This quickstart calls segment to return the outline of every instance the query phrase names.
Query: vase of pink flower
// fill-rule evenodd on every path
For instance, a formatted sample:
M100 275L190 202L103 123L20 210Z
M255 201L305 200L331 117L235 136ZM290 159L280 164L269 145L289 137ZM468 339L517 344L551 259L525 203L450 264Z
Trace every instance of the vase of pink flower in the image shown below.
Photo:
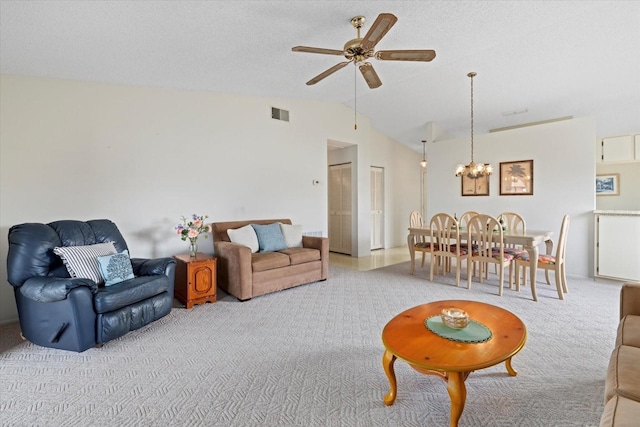
M197 238L203 233L211 232L211 227L204 222L208 217L207 215L201 216L194 214L189 218L182 216L181 218L182 222L175 227L176 232L183 241L189 240L190 244L189 252L191 257L196 257L197 253ZM205 233L204 238L209 238Z

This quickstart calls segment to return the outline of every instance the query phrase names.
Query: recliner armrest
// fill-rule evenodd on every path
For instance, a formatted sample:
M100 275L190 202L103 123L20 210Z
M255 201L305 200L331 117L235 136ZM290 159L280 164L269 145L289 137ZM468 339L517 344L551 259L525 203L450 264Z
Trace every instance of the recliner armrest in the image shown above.
M173 258L165 257L163 258L151 259L135 258L131 258L132 267L135 276L166 275L170 265L175 264L175 260Z
M70 291L79 287L88 287L92 294L97 293L98 285L92 280L84 278L69 278L47 277L33 277L25 281L23 285L19 288L19 292L25 297L38 302L53 302L65 300Z

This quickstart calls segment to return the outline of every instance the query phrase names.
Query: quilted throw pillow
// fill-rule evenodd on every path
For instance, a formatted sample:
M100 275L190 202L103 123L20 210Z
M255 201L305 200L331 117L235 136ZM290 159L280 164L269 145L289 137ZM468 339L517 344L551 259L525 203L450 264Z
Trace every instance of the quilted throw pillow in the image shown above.
M287 245L281 230L279 222L266 225L250 224L254 229L257 236L260 252L269 252L287 249Z
M53 252L60 257L72 278L87 278L92 280L98 284L104 283L100 271L97 258L100 256L108 255L117 253L113 242L107 242L93 245L60 247L54 247Z
M135 277L133 273L132 266L129 255L128 250L124 250L123 252L105 256L100 256L97 258L101 273L105 282L105 286L109 286L131 279Z

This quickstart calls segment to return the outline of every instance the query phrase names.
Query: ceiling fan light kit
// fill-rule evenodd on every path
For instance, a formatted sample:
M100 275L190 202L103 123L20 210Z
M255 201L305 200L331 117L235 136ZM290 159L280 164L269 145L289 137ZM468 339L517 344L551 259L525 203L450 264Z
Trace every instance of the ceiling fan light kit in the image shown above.
M474 121L473 98L473 78L478 74L474 72L471 72L466 75L471 78L471 162L467 165L460 164L456 166L455 173L456 178L464 174L471 179L475 179L490 175L492 174L493 168L491 164L478 163L474 162Z

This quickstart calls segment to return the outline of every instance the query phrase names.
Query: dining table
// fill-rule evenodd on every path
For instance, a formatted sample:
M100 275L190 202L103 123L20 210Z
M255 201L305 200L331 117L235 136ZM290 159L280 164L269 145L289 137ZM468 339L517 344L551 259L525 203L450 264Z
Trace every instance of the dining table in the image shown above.
M553 248L553 240L552 242L553 231L547 230L531 230L527 229L526 231L517 230L511 231L503 231L503 239L505 244L521 245L528 253L529 257L530 277L531 283L535 283L537 272L537 264L539 252L538 246L543 243L546 245L546 254L551 255ZM411 271L414 271L415 261L415 254L412 249L418 236L424 237L425 241L430 240L431 232L430 227L408 227L409 233L407 239L411 261ZM466 239L466 227L460 227L460 237ZM533 286L532 296L534 301L537 301L537 295Z

